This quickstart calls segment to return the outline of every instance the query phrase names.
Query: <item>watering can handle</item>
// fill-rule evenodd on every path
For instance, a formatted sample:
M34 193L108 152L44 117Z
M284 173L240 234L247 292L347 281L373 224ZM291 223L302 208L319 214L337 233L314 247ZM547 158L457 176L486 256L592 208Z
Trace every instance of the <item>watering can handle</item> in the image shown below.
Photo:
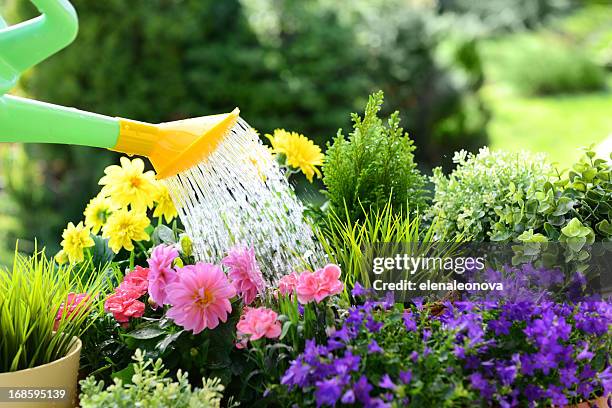
M0 18L0 96L14 86L22 72L47 58L70 44L76 37L78 30L78 19L75 9L68 0L31 0L38 9L42 15L16 25L7 27L5 22Z

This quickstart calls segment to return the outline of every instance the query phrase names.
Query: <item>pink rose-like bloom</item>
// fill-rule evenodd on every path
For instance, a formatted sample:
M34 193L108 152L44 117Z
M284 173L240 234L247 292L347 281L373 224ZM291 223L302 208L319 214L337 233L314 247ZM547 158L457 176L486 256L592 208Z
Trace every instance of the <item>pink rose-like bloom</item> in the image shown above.
M314 274L318 276L320 287L320 291L319 295L323 295L324 297L331 296L338 294L344 289L344 285L340 280L341 270L339 266L334 264L328 264L322 269L319 270Z
M54 326L54 330L57 330L62 319L72 319L78 312L77 310L83 301L83 303L87 303L91 297L86 293L77 294L73 293L69 293L66 302L62 303L56 315Z
M167 294L166 289L169 284L175 282L177 278L177 274L172 265L174 261L178 256L178 252L175 248L168 246L162 244L153 249L151 257L148 261L149 266L148 281L148 292L153 301L158 305L168 304Z
M299 275L297 272L293 272L290 274L286 275L281 278L278 284L278 290L281 295L289 295L293 293L296 289L297 283L298 283Z
M147 292L149 283L148 280L148 276L150 271L149 268L144 268L140 266L136 266L134 270L126 275L123 280L118 289L120 290L125 289L131 289L139 292L141 296Z
M166 287L168 302L172 307L167 311L167 316L175 321L175 323L183 327L187 330L192 330L194 334L198 334L206 328L213 329L218 326L220 321L225 322L232 309L230 299L236 295L235 290L220 267L211 264L199 262L195 265L180 269L176 280Z
M249 248L238 245L231 249L226 257L222 260L222 264L230 269L228 275L237 293L241 295L246 305L251 304L258 294L263 292L265 285L262 274L257 263L255 256L254 248Z
M116 320L121 323L125 323L129 321L130 318L143 316L145 308L145 304L137 299L143 294L133 289L121 289L117 288L116 292L107 298L104 307L106 312L111 312Z
M329 264L322 269L318 269L315 273L306 271L299 275L296 287L296 291L299 303L306 304L314 300L318 303L327 297L340 293L343 289L344 285L339 279L341 271L337 265Z
M270 338L278 338L281 333L281 325L278 319L277 313L265 307L258 308L246 308L237 325L238 337L249 335L251 341L257 340L263 337Z

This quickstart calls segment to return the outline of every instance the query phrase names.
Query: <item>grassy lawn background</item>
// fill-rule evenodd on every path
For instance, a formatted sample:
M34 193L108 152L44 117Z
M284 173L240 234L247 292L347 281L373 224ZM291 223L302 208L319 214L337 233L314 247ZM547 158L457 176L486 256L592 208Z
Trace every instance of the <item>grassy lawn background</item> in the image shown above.
M612 59L612 5L595 5L582 9L551 24L545 28L536 31L506 35L484 41L481 45L481 49L487 81L483 94L492 114L489 130L491 148L517 151L524 149L547 154L551 160L565 167L572 164L581 153L580 148L593 144L597 145L612 137L612 75L610 63ZM582 52L602 66L608 65L607 89L603 91L542 96L527 96L516 89L517 79L516 58L531 41L554 38L558 43L551 42L551 52L557 45L574 47L567 64L562 64L570 71L574 62ZM536 53L533 59L526 63L528 71L522 70L523 74L542 69L545 75L551 67L546 65L546 57ZM600 153L609 155L610 144L606 143L605 148L602 143Z
M609 92L549 97L526 97L517 95L502 85L491 84L484 91L493 115L489 126L490 144L493 148L515 151L524 150L546 153L550 159L565 168L575 161L581 154L580 148L594 144L599 144L612 134L612 96Z

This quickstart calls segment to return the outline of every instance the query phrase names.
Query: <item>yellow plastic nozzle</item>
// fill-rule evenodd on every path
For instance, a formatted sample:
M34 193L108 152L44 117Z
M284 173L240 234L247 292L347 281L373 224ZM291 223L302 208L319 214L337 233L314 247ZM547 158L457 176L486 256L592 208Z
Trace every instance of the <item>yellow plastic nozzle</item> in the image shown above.
M109 150L145 156L149 158L155 168L158 178L163 179L177 174L207 159L215 150L224 137L235 124L239 116L239 109L235 108L231 113L207 116L158 124L152 124L119 118L120 130L116 145Z

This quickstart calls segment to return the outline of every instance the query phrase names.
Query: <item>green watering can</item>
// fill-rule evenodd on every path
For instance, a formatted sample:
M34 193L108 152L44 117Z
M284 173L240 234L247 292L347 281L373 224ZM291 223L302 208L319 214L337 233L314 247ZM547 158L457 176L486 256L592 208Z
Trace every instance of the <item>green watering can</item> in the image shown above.
M10 27L0 16L0 142L49 143L71 144L104 148L125 153L146 156L151 160L159 179L175 175L206 159L216 148L225 135L236 124L239 114L238 109L226 114L208 116L158 124L153 124L126 119L106 116L70 108L18 97L5 94L17 84L21 73L69 45L76 37L78 30L78 18L75 10L68 0L31 0L43 15Z

